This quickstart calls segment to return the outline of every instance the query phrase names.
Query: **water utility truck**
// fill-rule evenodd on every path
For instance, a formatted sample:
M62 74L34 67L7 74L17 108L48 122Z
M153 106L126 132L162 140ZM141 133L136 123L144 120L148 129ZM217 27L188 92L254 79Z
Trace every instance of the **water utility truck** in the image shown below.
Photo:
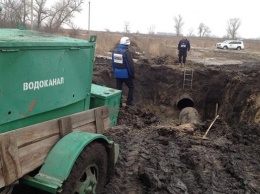
M115 126L122 92L93 84L92 79L96 36L91 36L89 41L55 35L29 30L7 29L0 29L0 36L0 194L10 194L14 184L26 184L49 193L74 194L89 194L100 193L108 179L113 176L115 164L118 158L119 148L118 144L108 139L103 133L111 127L110 118L114 118L112 124Z

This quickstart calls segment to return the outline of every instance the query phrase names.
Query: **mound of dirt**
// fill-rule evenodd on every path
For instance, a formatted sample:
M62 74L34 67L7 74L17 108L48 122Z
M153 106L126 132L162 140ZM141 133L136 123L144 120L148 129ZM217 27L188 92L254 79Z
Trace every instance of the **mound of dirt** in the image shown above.
M143 54L142 50L138 47L137 43L133 40L131 40L131 46L129 48L130 51L133 57L133 58L138 59L142 57L143 55ZM113 52L118 46L119 43L115 44L109 51L109 52Z

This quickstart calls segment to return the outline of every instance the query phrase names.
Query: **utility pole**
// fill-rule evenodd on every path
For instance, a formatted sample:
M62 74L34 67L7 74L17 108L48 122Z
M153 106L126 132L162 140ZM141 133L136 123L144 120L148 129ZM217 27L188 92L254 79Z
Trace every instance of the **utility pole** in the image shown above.
M23 21L22 21L25 25L26 12L26 0L23 0L23 7L24 5L23 9L24 13L23 14Z
M89 2L89 9L88 22L88 34L90 31L90 0Z
M31 0L31 30L33 30L33 0Z

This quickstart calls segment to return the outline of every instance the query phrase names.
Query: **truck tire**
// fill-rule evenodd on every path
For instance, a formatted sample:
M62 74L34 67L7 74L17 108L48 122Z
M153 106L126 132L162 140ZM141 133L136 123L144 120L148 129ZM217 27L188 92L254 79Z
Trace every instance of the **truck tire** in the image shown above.
M71 171L69 176L63 185L62 194L93 194L91 193L99 194L101 193L106 182L107 178L107 154L106 149L102 143L94 142L87 146L86 146L79 156L74 165Z
M228 49L228 47L226 46L224 46L223 49Z
M11 194L13 190L13 186L8 186L0 189L0 194Z

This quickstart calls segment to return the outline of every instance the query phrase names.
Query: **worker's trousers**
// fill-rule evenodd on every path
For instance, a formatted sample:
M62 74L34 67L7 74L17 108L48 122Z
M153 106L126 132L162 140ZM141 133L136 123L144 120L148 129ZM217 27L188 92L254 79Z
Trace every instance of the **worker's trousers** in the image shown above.
M180 51L178 57L179 55L179 63L184 63L185 64L186 63L187 51Z
M129 105L133 105L133 101L134 89L134 83L132 78L116 78L116 87L118 90L122 90L123 84L124 82L125 84L128 88L128 94L126 104Z

